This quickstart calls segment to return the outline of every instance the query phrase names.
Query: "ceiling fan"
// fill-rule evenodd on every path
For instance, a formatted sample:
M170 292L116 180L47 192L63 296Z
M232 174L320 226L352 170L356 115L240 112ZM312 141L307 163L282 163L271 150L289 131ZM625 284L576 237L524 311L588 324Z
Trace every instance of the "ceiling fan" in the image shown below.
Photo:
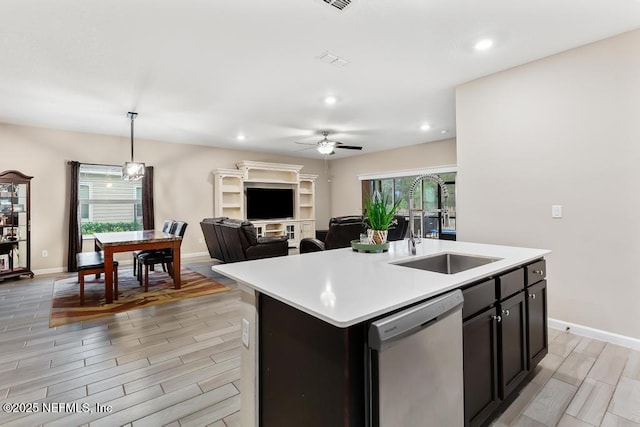
M331 155L335 154L334 149L339 148L339 149L362 150L363 147L359 146L350 145L346 145L341 142L328 139L329 131L323 131L322 134L324 138L318 142L314 143L294 142L297 144L315 146L320 154Z

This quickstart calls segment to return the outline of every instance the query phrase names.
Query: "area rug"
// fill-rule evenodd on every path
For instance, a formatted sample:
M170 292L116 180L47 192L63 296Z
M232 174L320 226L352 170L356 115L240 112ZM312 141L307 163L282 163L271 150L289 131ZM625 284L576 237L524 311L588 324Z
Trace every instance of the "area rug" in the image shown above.
M181 268L181 289L177 290L173 289L173 279L161 269L149 273L149 291L145 293L131 269L123 269L119 271L118 298L110 304L106 304L104 282L104 275L99 279L95 279L95 275L86 275L85 280L85 298L84 305L80 306L79 286L76 275L54 281L51 312L50 317L50 328L75 322L94 319L103 316L199 296L207 295L226 291L230 288L189 269Z

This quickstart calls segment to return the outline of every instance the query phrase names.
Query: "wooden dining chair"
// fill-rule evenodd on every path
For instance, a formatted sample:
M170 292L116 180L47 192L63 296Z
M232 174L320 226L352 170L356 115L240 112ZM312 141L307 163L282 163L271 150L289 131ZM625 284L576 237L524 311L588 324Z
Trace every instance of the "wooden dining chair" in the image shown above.
M96 251L92 252L81 252L76 254L76 258L78 271L78 281L80 288L80 306L84 305L84 293L85 277L86 275L95 274L97 279L100 273L101 274L105 272L104 258L104 252L100 251ZM113 291L114 299L118 300L118 261L113 260Z
M153 251L141 254L137 257L139 266L138 271L138 279L141 286L143 283L143 277L142 266L144 266L144 291L147 292L148 288L149 270L151 266L162 263L164 271L168 272L169 276L172 277L175 273L173 270L173 249L162 249L164 250ZM183 238L188 224L182 221L177 221L174 234Z
M169 220L165 220L162 228L162 232L171 233L172 235L175 231L176 223L177 222L171 219L167 219ZM138 250L133 252L133 276L137 276L138 259L138 255L149 251Z

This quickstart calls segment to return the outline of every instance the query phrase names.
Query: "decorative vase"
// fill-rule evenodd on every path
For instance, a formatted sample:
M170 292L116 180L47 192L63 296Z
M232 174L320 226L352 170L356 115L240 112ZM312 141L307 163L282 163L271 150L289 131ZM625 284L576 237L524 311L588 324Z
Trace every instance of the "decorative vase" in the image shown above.
M372 244L383 244L387 242L387 240L388 230L376 230L368 229L367 232L369 240Z

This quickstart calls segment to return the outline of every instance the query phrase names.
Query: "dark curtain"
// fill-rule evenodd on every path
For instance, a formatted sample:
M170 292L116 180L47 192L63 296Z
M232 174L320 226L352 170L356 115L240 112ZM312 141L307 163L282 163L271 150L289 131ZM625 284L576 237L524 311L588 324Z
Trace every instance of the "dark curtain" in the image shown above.
M68 162L69 178L69 230L67 270L70 272L77 271L76 254L82 251L82 238L79 213L79 175L80 163L73 161Z
M143 223L143 230L155 229L154 209L153 194L153 182L154 170L152 166L145 167L145 173L142 184L142 201Z

